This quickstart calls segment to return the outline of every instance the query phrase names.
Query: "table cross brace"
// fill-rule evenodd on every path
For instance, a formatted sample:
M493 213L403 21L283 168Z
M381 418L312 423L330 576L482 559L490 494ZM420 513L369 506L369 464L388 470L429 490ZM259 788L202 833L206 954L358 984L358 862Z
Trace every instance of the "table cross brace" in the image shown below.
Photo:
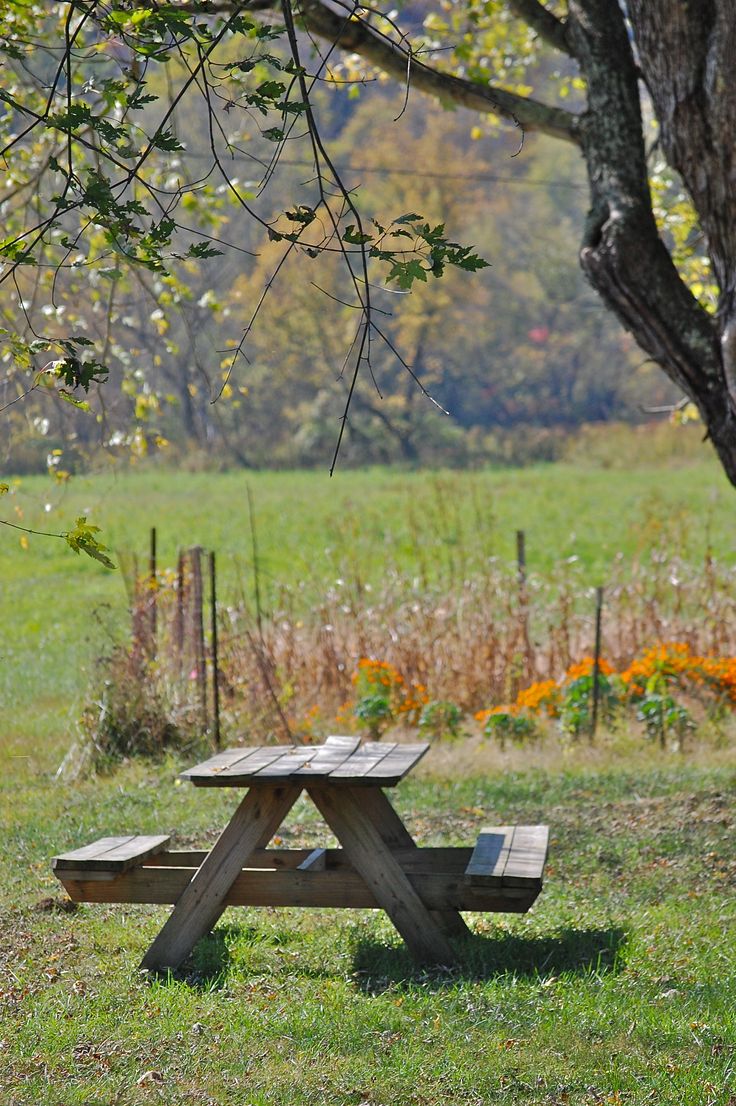
M458 910L428 910L392 850L418 847L382 790L307 786L306 791L342 845L346 855L400 933L414 958L421 963L452 965L456 958L447 936L468 933ZM170 916L141 962L141 968L160 971L178 967L201 937L211 930L223 912L229 890L256 847L261 848L275 835L303 788L293 785L252 787L196 873L179 898Z

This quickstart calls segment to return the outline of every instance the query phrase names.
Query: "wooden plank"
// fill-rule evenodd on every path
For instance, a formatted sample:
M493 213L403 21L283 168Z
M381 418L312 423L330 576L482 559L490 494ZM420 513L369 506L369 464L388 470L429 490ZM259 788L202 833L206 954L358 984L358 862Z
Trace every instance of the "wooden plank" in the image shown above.
M219 775L222 786L241 786L248 783L264 768L278 760L284 755L285 746L273 746L255 748L247 759L241 762L237 762L223 770ZM292 747L286 747L290 752Z
M186 779L190 778L192 774L203 775L217 774L237 763L243 763L255 753L260 751L262 747L254 748L241 747L223 750L197 765L180 773L180 777Z
M361 739L350 735L331 735L326 738L325 746L329 748L347 748L352 754L360 745Z
M352 869L339 873L330 870L318 871L247 869L238 874L225 895L223 906L326 908L377 908L382 905L360 875ZM119 874L107 882L90 880L87 873L80 873L80 878L72 880L70 872L59 873L70 896L76 902L167 904L177 902L190 884L195 870L191 868L142 866ZM451 909L484 912L520 913L528 910L538 893L524 888L486 888L468 884L461 873L451 874L436 871L408 875L413 891L433 910Z
M360 791L360 804L368 813L386 845L393 853L404 871L409 871L416 854L425 854L424 861L429 850L419 849L409 832L388 798L380 788L371 788ZM469 932L466 922L456 910L448 909L437 912L432 910L433 920L446 936L465 937ZM435 863L442 865L442 861L437 857ZM441 866L436 870L444 870Z
M480 832L466 874L471 881L484 883L488 885L501 885L510 850L515 826L502 826L500 827L484 827Z
M545 825L516 826L511 848L504 871L503 882L505 886L526 886L537 883L541 885L548 849L549 828Z
M347 744L345 738L328 745L305 746L285 752L281 757L253 774L252 784L284 778L299 780L303 777L325 777L345 763L353 753L359 744L359 739L355 739Z
M257 772L283 755L284 747L274 746L255 748L244 758L212 771L206 769L207 762L202 766L189 770L183 775L197 786L229 787L238 786L249 786Z
M321 776L326 777L341 767L353 756L360 744L360 739L341 738L328 738L323 746L316 747L316 751L310 760L296 772L296 778Z
M326 868L326 848L316 848L310 852L308 856L297 866L298 870L305 871L313 870L314 871L324 871Z
M387 796L381 789L376 787L360 791L360 803L364 810L368 813L386 845L396 856L398 850L402 850L402 856L406 855L409 850L417 850L417 845Z
M280 870L298 867L310 854L311 849L278 849L256 848L248 858L246 868ZM198 850L183 850L169 851L158 854L147 862L149 865L167 867L188 867L199 868L210 850Z
M429 749L429 743L399 745L394 749L366 775L365 782L376 782L383 786L391 786L397 783L408 774Z
M361 792L348 789L322 788L310 786L308 792L330 827L335 833L356 870L363 878L378 903L387 913L407 944L417 962L450 965L456 961L454 951L400 865L382 839L380 832L366 808L361 806Z
M345 763L330 774L330 782L345 780L352 782L364 776L382 760L396 747L395 743L381 744L377 742L369 742L360 746Z
M181 774L197 786L235 786L258 785L282 779L314 778L329 775L331 780L350 783L357 781L370 785L391 786L399 782L428 750L428 743L408 745L384 744L373 742L361 744L359 739L332 734L322 745L297 747L265 746L249 749L226 750Z
M164 835L155 836L127 835L115 837L104 837L86 846L58 856L54 858L52 864L54 871L59 871L66 868L111 871L124 871L157 852L163 851L171 837Z
M230 886L245 864L250 854L264 836L274 834L301 792L299 787L284 786L254 789L248 792L199 869L183 891L171 915L144 957L141 967L156 970L178 967L201 937L210 930L222 913Z
M467 870L468 879L472 882L489 886L541 887L548 846L548 826L509 826L503 827L485 827L480 834Z
M206 761L182 773L182 777L190 780L199 786L231 786L260 783L289 777L299 773L302 768L308 774L327 774L342 764L360 745L360 738L332 735L324 744L311 746L261 746L248 749L230 749L217 754Z
M454 877L463 876L473 850L469 847L457 846L418 847L412 844L410 848L392 850L396 859L408 874L434 874L438 872ZM315 852L324 852L326 869L340 873L354 870L343 849L335 848L313 850L306 849L256 849L248 858L244 870L265 870L278 872L303 868L304 862ZM145 867L164 867L199 868L208 854L208 850L172 850L156 854L146 859ZM78 879L103 877L113 879L117 873L111 871L90 873L83 869L72 871L72 878Z
M279 757L255 770L252 775L252 782L257 783L265 780L269 781L291 776L315 755L314 747L304 746L281 751Z

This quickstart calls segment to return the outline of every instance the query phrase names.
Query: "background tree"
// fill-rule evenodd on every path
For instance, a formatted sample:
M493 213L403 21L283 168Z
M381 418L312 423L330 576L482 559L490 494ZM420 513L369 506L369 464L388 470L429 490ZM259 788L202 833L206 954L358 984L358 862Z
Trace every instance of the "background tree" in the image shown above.
M388 29L372 14L346 22L340 10L316 0L303 0L302 11L308 29L357 53L395 78L429 94L509 121L521 131L544 133L578 146L586 164L591 200L580 250L580 264L594 288L649 355L697 407L729 479L736 484L736 205L732 186L736 155L736 73L732 61L736 38L736 23L731 0L710 0L702 4L661 0L632 0L625 8L615 0L572 0L555 10L534 0L462 4L430 17L430 27L443 35L460 35L450 65L446 54L420 55L395 27ZM686 254L696 251L715 288L715 298L690 290L680 260L658 228L650 187L643 104L651 114L650 150L665 161L692 206ZM496 82L517 74L537 46L554 52L582 96L579 111L541 102Z
M429 405L386 346L374 352L373 375L364 374L354 393L354 413L341 462L467 463L483 459L519 461L548 458L564 447L565 434L588 421L641 419L641 407L667 403L666 380L650 365L640 366L642 356L586 287L573 253L574 227L581 210L572 153L544 140L520 162L509 160L502 141L468 141L472 115L428 110L426 100L414 98L401 120L401 143L385 123L401 110L401 97L377 98L375 91L361 97L330 144L348 184L360 188L361 205L368 214L422 208L432 223L444 218L461 238L472 240L493 265L472 277L449 272L439 285L419 283L410 294L377 294L376 306L391 312L380 324L451 418ZM342 411L347 380L332 373L348 343L354 311L340 302L345 291L341 265L322 262L318 272L297 256L271 294L249 342L250 364L241 363L235 375L238 386L248 390L236 410L220 409L232 437L254 464L323 463L335 434L336 415ZM235 318L257 297L274 268L279 246L275 242L222 296ZM497 170L502 153L514 174Z
M316 90L324 80L362 82L379 70L400 80L410 98L416 90L512 123L517 134L539 131L582 151L592 199L579 256L584 270L603 300L699 410L727 473L736 481L734 426L734 205L729 196L735 75L727 63L735 34L726 1L697 5L632 2L626 19L616 0L575 0L555 12L532 0L404 7L400 24L385 11L310 0L279 7L280 26L271 25L262 0L159 4L71 0L53 6L13 3L3 7L0 42L8 78L3 89L6 180L2 283L16 290L20 325L5 326L10 405L18 399L17 371L25 372L26 391L44 389L70 405L105 379L116 356L129 382L121 400L144 425L163 400L141 380L142 361L158 359L194 435L208 436L213 418L201 402L196 342L215 322L224 328L215 396L246 351L264 297L257 297L249 318L226 321L223 303L200 280L200 261L229 247L247 256L258 228L283 249L280 259L340 257L345 267L343 298L358 315L344 367L350 399L360 375L394 347L374 309L375 264L400 291L452 268L476 268L483 264L473 251L450 240L441 224L415 212L367 217L330 157L329 138L340 127L339 111L321 125L315 105ZM288 168L281 192L274 173L290 160L300 134L307 146L314 176L282 204L295 178ZM420 310L404 327L414 359L423 346L416 337L427 323ZM538 352L555 330L549 318L525 333ZM531 97L530 81L541 74L549 102ZM252 178L241 180L232 171L236 156L251 164ZM646 152L642 100L651 117L651 150ZM660 171L653 199L648 175L656 160ZM413 367L395 346L398 362L411 375ZM264 280L266 294L274 287L274 271ZM546 356L543 371L553 373L554 359ZM539 294L547 306L553 282ZM113 338L108 319L121 322Z

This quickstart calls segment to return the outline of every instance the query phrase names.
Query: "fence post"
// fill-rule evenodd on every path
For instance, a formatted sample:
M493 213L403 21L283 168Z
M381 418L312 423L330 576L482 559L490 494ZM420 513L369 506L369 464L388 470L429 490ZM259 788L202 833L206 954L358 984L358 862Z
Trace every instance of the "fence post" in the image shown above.
M600 685L601 628L604 588L599 586L596 590L595 639L593 674L593 686L592 690L593 698L590 739L592 743L595 736L597 725L599 709Z
M184 649L184 622L185 600L185 575L184 554L180 549L177 559L177 572L176 603L174 627L174 645L176 656L177 672L178 680L182 681Z
M149 594L148 598L149 618L149 645L148 652L151 659L155 659L157 654L157 535L156 528L152 527L150 533L149 576Z
M197 546L190 549L190 558L192 578L192 610L194 638L195 667L198 685L203 729L207 730L209 721L208 716L206 662L204 630L203 608L202 551L201 547Z
M529 607L527 585L525 530L516 530L517 576L519 612L519 619L524 666L524 677L526 681L531 677L532 671L531 643L529 633Z
M220 750L220 712L218 666L218 638L217 615L216 570L215 551L210 551L209 556L210 586L211 642L212 668L213 702L214 723L213 740L215 750Z
M516 537L517 563L517 575L520 593L521 594L525 588L526 582L526 561L525 534L525 530L516 530Z

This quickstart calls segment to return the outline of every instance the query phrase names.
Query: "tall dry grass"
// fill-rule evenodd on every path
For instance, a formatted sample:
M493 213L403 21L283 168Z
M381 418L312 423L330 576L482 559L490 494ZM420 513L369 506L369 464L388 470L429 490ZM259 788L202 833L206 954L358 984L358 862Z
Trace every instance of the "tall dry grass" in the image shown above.
M541 679L558 679L569 666L594 650L595 594L580 563L570 558L544 577L532 572L521 579L516 566L489 556L481 566L464 564L459 550L433 581L427 572L408 573L391 566L378 586L362 581L356 564L348 557L321 592L301 586L271 588L268 606L245 598L245 583L238 599L218 608L219 652L218 676L223 741L308 740L334 730L359 729L351 708L354 674L361 657L389 661L409 685L423 685L428 699L452 702L468 714L511 699L519 689ZM158 576L154 587L144 579L131 590L131 640L105 672L107 704L115 703L116 718L92 715L94 739L101 748L111 739L104 726L113 720L130 750L137 718L120 719L127 709L139 712L147 751L159 744L194 745L213 731L211 638L207 633L202 644L191 576L180 568ZM603 656L618 669L625 668L639 651L658 642L685 641L696 654L720 656L736 654L736 570L708 556L696 567L662 546L632 564L616 559L606 584L603 623ZM156 602L155 641L151 638L151 604Z
M634 559L614 558L605 580L596 579L576 557L564 558L542 574L496 556L496 520L474 484L438 475L422 498L404 500L381 516L361 515L359 504L340 513L327 548L314 555L299 584L287 584L272 579L261 565L251 503L252 546L236 587L221 595L217 616L219 654L217 669L222 742L309 739L330 732L360 728L351 707L355 696L353 678L361 657L388 662L411 688L420 685L427 700L454 704L467 715L513 699L519 690L539 680L557 679L574 663L593 652L595 633L595 585L604 583L603 656L620 671L643 649L667 641L686 642L694 654L717 656L736 655L736 570L707 553L697 565L679 554L677 531L658 518L655 531L641 535L646 551ZM148 752L173 745L193 746L213 738L213 638L208 598L206 560L196 554L151 577L131 558L122 562L127 578L131 621L130 638L101 663L97 692L85 713L85 727L100 755L127 755L138 744Z
M292 589L282 589L279 602L262 623L262 636L255 635L253 613L242 604L226 611L223 666L233 705L248 715L251 703L263 700L263 657L278 693L293 718L300 720L316 707L325 719L333 718L352 691L351 679L361 656L389 661L408 682L425 686L430 699L449 700L470 712L510 699L521 686L543 679L559 678L570 665L593 652L595 596L575 564L562 564L547 580L531 574L522 587L514 567L491 560L483 574L457 579L451 588L439 583L433 585L396 573L388 574L380 591L353 588L340 576L307 614L302 612ZM617 668L624 668L640 650L661 641L686 641L694 653L731 656L736 650L736 571L710 559L696 569L661 551L630 567L618 562L606 588L603 622L603 655Z

